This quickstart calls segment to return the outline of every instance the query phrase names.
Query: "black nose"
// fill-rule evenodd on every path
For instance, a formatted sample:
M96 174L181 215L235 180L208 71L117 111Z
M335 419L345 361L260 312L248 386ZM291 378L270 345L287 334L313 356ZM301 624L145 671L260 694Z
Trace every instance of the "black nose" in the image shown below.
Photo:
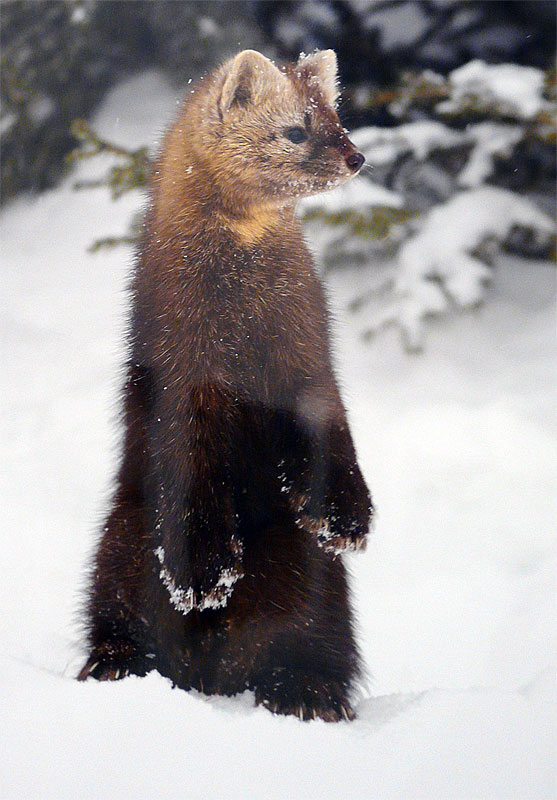
M362 153L356 152L346 157L346 163L348 167L351 171L356 172L361 168L365 161L365 158Z

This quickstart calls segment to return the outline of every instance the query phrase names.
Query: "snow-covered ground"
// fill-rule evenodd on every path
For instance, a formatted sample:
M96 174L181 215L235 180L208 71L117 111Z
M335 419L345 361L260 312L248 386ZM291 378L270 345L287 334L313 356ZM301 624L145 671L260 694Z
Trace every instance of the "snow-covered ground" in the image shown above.
M276 717L253 705L253 697L211 698L174 689L158 674L111 683L78 683L73 679L85 655L78 614L86 563L109 491L117 450L116 410L127 274L132 254L123 248L88 256L85 250L95 238L124 230L138 198L126 197L114 205L103 190L72 192L73 176L54 191L10 204L1 214L3 311L1 325L3 386L2 443L3 499L0 668L1 799L216 798L347 799L554 798L555 678L555 546L553 508L556 431L552 421L555 383L554 268L502 258L482 309L449 318L429 329L423 355L406 355L395 331L387 331L366 344L359 337L366 313L348 314L346 304L373 281L373 271L347 270L328 277L335 317L338 364L360 459L378 507L378 522L367 553L349 557L362 646L369 671L368 689L357 706L358 721L333 725ZM153 139L174 108L174 95L155 73L148 73L112 93L95 121L100 132L129 145Z

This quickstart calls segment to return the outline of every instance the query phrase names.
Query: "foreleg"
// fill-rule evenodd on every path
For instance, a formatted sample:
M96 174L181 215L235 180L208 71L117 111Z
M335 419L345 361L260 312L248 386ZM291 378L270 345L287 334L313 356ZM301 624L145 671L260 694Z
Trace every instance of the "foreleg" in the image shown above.
M155 537L153 548L160 563L160 577L167 589L174 606L184 614L193 609L217 608L225 605L236 581L242 574L241 561L242 547L237 535L237 518L235 510L233 486L233 452L235 412L225 395L215 386L200 386L189 392L181 406L170 408L163 404L155 409L152 438L154 446L151 456L150 475Z
M326 388L330 383L305 390L299 397L293 417L293 426L288 471L290 479L290 502L295 512L299 526L316 534L319 545L331 552L364 549L373 511L371 498L357 461L356 453L343 406L337 392Z

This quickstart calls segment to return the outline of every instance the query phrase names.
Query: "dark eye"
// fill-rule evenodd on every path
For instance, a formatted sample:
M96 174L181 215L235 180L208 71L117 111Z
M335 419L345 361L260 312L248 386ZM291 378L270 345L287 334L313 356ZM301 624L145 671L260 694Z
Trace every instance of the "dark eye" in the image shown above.
M285 135L288 140L292 142L297 144L306 141L308 137L306 132L303 128L297 127L293 127L285 131Z

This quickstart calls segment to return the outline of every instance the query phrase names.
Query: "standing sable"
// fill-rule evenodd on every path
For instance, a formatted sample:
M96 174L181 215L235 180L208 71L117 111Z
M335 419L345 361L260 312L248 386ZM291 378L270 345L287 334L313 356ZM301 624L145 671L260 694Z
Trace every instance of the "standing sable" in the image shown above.
M275 712L333 721L353 717L349 698L360 670L341 551L364 547L373 505L361 474L331 364L326 303L293 208L298 199L339 185L357 173L365 160L345 134L334 108L338 93L334 51L322 51L280 68L257 52L247 50L238 55L192 89L166 139L151 182L150 200L134 275L127 378L124 391L125 440L114 500L96 555L88 600L90 656L78 677L111 680L156 669L180 687L227 695L253 689L258 702Z

